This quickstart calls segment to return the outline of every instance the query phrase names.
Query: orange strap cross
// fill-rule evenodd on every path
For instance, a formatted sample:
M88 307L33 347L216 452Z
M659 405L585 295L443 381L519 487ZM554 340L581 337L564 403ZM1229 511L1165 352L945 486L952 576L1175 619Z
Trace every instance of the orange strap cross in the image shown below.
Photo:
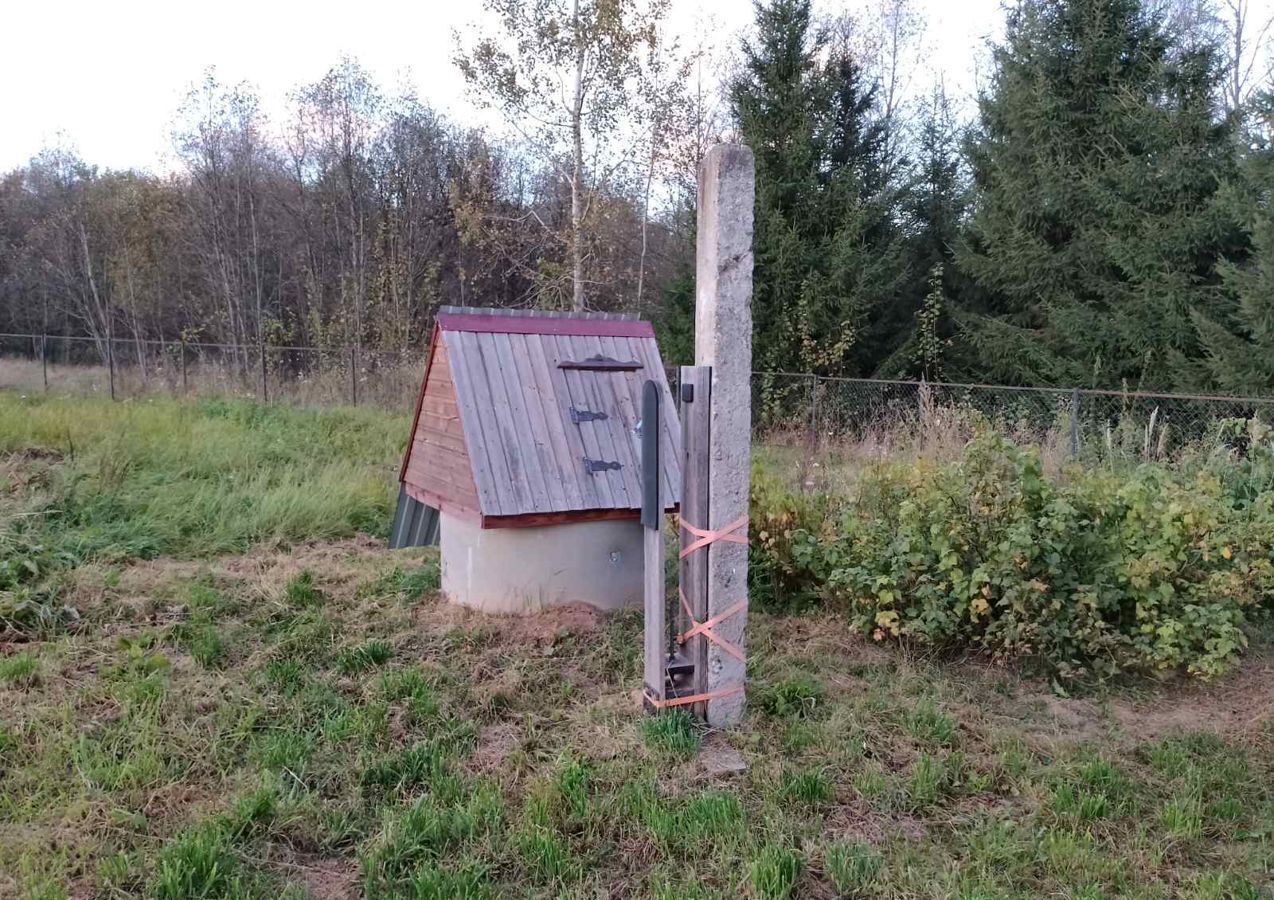
M717 625L747 608L747 598L703 622L698 622L683 591L679 588L679 597L691 627L676 638L682 645L693 636L701 634L707 639L741 662L745 661L744 653L737 645L723 638L713 630ZM680 558L684 559L718 541L731 542L745 545L749 542L746 533L749 517L745 515L719 529L700 529L679 517L680 528L697 538L680 551Z
M746 534L746 529L749 518L745 515L722 528L714 530L708 529L701 529L679 518L681 528L698 538L680 551L679 558L683 559L717 541L724 541L747 545L748 541ZM743 534L735 533L741 528L745 530Z
M683 644L696 634L702 634L710 641L718 645L723 650L741 662L746 661L743 651L736 645L717 634L713 628L726 619L746 609L748 603L745 599L703 622L697 622L683 591L679 587L679 595L683 608L692 627L676 637L679 644Z
M648 691L643 692L644 698L654 709L661 709L685 705L716 699L738 693L743 690L743 684L737 684L726 688L682 697L670 698L661 700L652 696Z

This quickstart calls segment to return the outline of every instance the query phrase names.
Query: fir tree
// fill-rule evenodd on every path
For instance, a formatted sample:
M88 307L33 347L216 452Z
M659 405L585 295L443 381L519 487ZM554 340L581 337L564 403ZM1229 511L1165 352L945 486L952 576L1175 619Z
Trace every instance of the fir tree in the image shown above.
M1010 15L1005 43L995 50L992 88L980 101L981 128L967 145L977 191L969 238L959 255L960 268L973 279L978 292L963 299L958 317L964 354L977 360L983 377L1018 382L1073 382L1167 386L1172 358L1197 358L1202 350L1191 312L1213 310L1221 301L1217 263L1223 253L1242 252L1243 241L1218 198L1218 190L1234 171L1234 141L1229 123L1214 116L1220 70L1209 47L1176 47L1158 16L1137 0L1024 0Z
M754 356L758 369L857 374L869 370L881 351L861 339L874 319L896 299L906 269L894 237L887 191L882 188L884 128L874 117L874 90L864 84L863 70L844 48L829 48L825 36L812 27L809 0L770 0L756 3L756 38L743 46L743 71L730 87L730 99L744 140L756 153L757 187L754 244Z
M1227 198L1251 239L1251 255L1242 264L1228 260L1220 266L1229 306L1220 312L1194 311L1193 318L1205 354L1198 364L1182 366L1182 381L1241 395L1274 393L1274 218L1268 205L1274 193L1274 148L1265 134L1255 133L1248 136L1249 153L1245 156L1241 179ZM1274 112L1274 94L1264 94L1253 104L1262 113Z
M921 347L945 346L952 332L948 309L968 289L953 259L963 226L968 203L968 189L960 155L959 128L945 92L939 84L920 108L921 123L916 136L910 180L900 205L907 233L905 244L909 279L900 302L894 305L893 314L878 323L878 340L893 349L875 373L887 378L921 374L933 381L937 376L929 364L932 350Z

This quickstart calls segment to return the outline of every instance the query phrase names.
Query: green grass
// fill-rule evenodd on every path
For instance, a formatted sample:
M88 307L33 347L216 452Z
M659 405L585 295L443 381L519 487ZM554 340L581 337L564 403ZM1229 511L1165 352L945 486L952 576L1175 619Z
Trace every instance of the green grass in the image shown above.
M7 657L0 658L0 684L4 684L25 687L33 685L37 680L40 667L39 659L30 652L19 652Z
M157 399L108 403L94 398L23 398L0 392L0 454L27 452L34 456L26 500L52 554L76 559L195 556L241 551L261 542L278 543L347 537L360 529L382 534L387 529L394 467L407 432L407 419L361 409L302 410L251 403L207 400L189 404Z
M1272 648L1258 636L1247 680L1182 690L1172 682L1111 685L1102 696L1056 701L1048 686L1003 668L907 657L853 636L836 619L749 615L749 708L741 726L724 735L697 726L682 709L647 717L631 698L640 681L640 616L616 615L554 644L551 654L517 622L460 612L437 599L437 553L305 542L385 528L398 427L363 413L51 400L27 405L0 394L0 412L33 412L25 424L0 414L0 531L10 536L0 559L12 563L0 597L38 597L52 617L5 632L0 658L0 897L304 898L321 882L335 896L435 898L559 897L1262 898L1274 887L1274 725L1260 718ZM307 522L207 521L205 507L170 505L159 485L192 479L248 501L248 482L308 495L311 472L335 477L342 464L378 491L360 510L313 498ZM710 777L702 761L725 745L746 759L745 773ZM165 418L176 447L162 447ZM214 475L205 451L226 466Z
M673 708L643 719L641 724L642 734L647 746L658 753L675 757L690 757L700 748L702 737L687 711L683 709Z
M371 640L357 646L344 648L340 652L337 659L337 665L340 671L347 675L355 675L384 664L392 657L393 653L392 649L388 643L382 640Z

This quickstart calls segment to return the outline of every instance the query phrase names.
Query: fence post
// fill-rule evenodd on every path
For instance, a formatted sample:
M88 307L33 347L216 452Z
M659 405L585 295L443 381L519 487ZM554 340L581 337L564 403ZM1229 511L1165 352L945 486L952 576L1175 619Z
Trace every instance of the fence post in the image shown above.
M809 423L810 447L816 447L818 442L819 434L818 422L819 382L817 374L810 374L810 410Z
M116 400L115 372L113 346L113 339L108 332L106 348L106 352L108 368L109 387L110 399Z
M183 333L180 342L180 366L182 393L184 397L188 392L187 361L187 348L186 339Z
M48 371L48 352L47 347L48 337L47 332L41 336L41 356L43 387L45 392L49 390Z
M357 385L357 350L356 346L350 346L350 376L351 402L353 406L358 406Z
M1072 402L1070 420L1070 436L1071 452L1072 458L1078 458L1080 453L1079 414L1080 416L1080 392L1078 388L1073 388L1072 393Z
M697 519L684 518L682 524L717 533L695 556L707 555L707 613L713 639L707 647L707 722L712 728L737 724L744 710L746 674L745 640L748 593L747 523L751 440L752 285L753 255L752 251L755 168L753 152L744 145L718 144L706 153L698 169L698 202L696 240L696 367L712 367L708 445L711 453L707 503Z
M261 395L263 403L269 403L267 372L266 346L262 340L259 344L261 379Z

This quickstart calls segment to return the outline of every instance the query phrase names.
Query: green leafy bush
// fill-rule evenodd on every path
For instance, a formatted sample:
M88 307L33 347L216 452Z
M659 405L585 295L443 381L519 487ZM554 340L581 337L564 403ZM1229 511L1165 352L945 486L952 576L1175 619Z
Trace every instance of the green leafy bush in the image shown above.
M777 612L794 612L815 605L819 599L818 585L809 565L808 555L800 552L801 547L820 537L829 537L832 533L834 502L832 495L822 491L793 492L786 483L763 465L755 465L751 477L749 527L750 562L749 594L762 605Z
M1038 454L984 429L955 463L884 463L867 470L835 529L817 522L796 528L774 547L760 543L761 565L800 585L785 590L814 592L826 606L845 612L856 627L876 640L901 639L932 645L974 645L997 655L1042 659L1059 677L1178 670L1209 677L1225 671L1246 645L1245 627L1274 594L1274 492L1232 491L1211 466L1179 471L1147 463L1128 473L1075 468L1056 478L1046 476ZM778 505L782 516L805 501ZM753 511L754 521L768 522L765 511Z

